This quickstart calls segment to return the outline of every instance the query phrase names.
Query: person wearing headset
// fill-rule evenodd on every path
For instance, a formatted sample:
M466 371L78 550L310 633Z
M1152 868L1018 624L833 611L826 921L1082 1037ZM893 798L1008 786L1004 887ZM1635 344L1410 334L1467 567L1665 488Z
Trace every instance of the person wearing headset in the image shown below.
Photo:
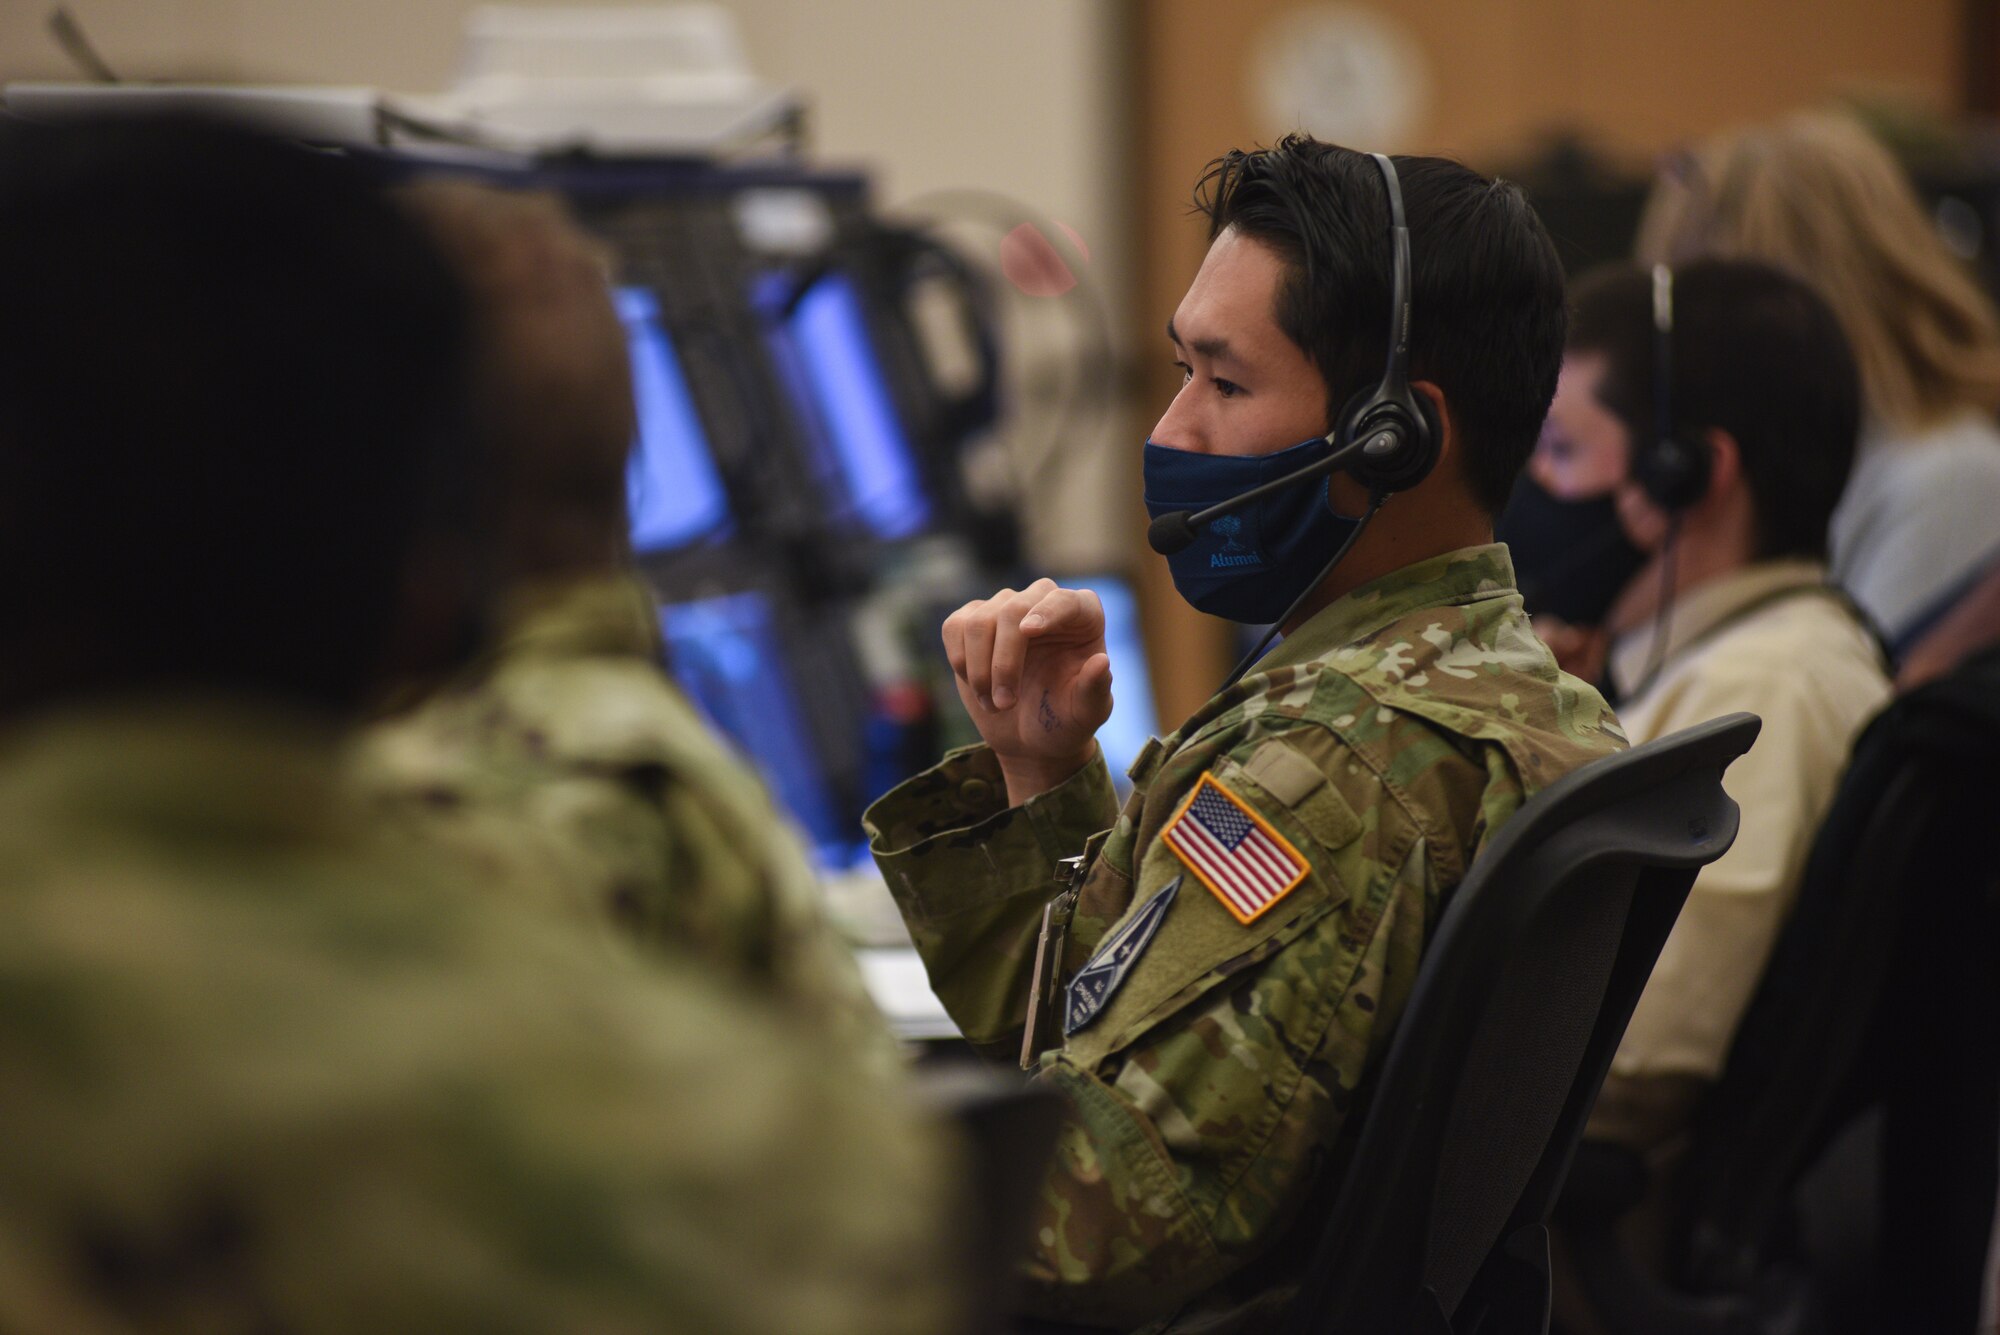
M1708 1085L1721 1075L1732 1038L1794 899L1811 841L1831 801L1855 734L1890 694L1879 640L1850 600L1827 582L1828 525L1855 460L1861 417L1857 366L1833 310L1804 283L1760 261L1704 259L1676 269L1622 265L1587 276L1575 286L1568 349L1547 428L1529 472L1561 502L1609 496L1610 510L1540 535L1557 547L1601 553L1624 545L1637 569L1588 635L1550 627L1550 639L1593 640L1634 744L1740 709L1764 718L1757 745L1730 769L1729 789L1742 808L1741 832L1729 853L1701 871L1631 1020L1587 1133L1670 1157Z
M1282 644L1245 664L1181 729L1141 753L1122 813L1093 735L1113 708L1101 610L1091 595L1043 580L959 608L942 629L961 697L984 740L887 794L867 814L874 849L940 997L976 1048L1030 1065L1069 1105L1033 1232L1024 1306L1041 1318L1125 1329L1261 1330L1294 1289L1314 1229L1288 1231L1306 1197L1350 1152L1360 1090L1407 999L1431 924L1474 856L1533 791L1625 743L1597 692L1561 673L1523 614L1505 549L1491 544L1491 519L1532 448L1554 387L1564 329L1563 278L1549 238L1519 190L1438 158L1372 156L1297 136L1211 162L1195 191L1211 246L1166 332L1185 381L1144 448L1145 497L1179 592L1199 609L1284 634Z

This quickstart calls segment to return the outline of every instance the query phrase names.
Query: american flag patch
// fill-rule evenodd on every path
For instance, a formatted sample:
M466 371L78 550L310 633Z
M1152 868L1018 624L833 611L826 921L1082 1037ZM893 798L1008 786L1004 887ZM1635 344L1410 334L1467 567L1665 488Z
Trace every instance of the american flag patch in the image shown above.
M1309 870L1306 861L1288 841L1210 774L1204 774L1190 797L1164 829L1162 838L1240 923L1249 924L1298 885Z

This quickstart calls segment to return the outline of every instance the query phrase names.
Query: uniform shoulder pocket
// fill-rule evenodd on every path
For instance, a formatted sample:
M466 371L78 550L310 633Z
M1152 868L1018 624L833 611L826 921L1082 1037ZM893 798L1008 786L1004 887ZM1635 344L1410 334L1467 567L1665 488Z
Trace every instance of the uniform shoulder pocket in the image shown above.
M1326 765L1348 762L1331 754L1331 748L1338 744L1328 735L1329 754L1316 759L1308 755L1306 744L1279 737L1262 743L1241 767L1242 773L1295 815L1313 839L1327 850L1340 850L1362 834L1362 822L1350 803L1329 780Z

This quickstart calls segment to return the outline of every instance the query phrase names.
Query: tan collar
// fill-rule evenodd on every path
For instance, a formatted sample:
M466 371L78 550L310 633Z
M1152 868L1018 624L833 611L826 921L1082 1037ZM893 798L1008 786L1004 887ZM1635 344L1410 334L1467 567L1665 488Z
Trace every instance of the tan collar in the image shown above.
M1653 620L1617 638L1611 646L1608 666L1611 680L1620 698L1629 700L1646 685L1651 669L1666 667L1691 646L1766 601L1795 590L1826 586L1827 571L1821 562L1791 558L1752 563L1709 580L1675 598L1664 619L1667 630L1664 649L1655 648L1660 619Z

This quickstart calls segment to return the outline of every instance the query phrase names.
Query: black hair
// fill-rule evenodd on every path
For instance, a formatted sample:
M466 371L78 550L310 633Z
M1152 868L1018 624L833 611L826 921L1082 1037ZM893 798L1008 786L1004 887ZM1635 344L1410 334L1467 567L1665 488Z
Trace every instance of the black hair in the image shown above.
M0 125L0 557L0 706L16 709L54 697L139 688L186 688L261 695L346 712L372 696L406 610L410 562L433 525L468 517L447 503L470 469L464 299L448 268L412 223L350 162L218 126L175 119L64 126Z
M1396 156L1410 236L1412 293L1410 379L1434 381L1445 396L1461 448L1462 472L1475 498L1492 513L1500 511L1533 448L1555 390L1564 336L1563 274L1553 244L1519 187L1438 157ZM1211 162L1195 187L1195 206L1209 218L1211 240L1228 228L1272 248L1287 267L1274 314L1280 329L1309 356L1326 383L1328 425L1354 394L1379 382L1387 356L1392 260L1388 206L1380 168L1365 154L1293 133L1267 149L1231 152Z
M1737 442L1753 506L1758 557L1826 557L1829 520L1852 471L1860 425L1861 393L1855 359L1830 306L1806 283L1769 264L1754 260L1707 258L1673 269L1670 408L1675 437L1691 444L1719 427ZM1643 450L1659 431L1652 275L1636 265L1617 265L1588 274L1576 284L1569 351L1602 354L1606 365L1595 396L1629 431L1634 451Z

